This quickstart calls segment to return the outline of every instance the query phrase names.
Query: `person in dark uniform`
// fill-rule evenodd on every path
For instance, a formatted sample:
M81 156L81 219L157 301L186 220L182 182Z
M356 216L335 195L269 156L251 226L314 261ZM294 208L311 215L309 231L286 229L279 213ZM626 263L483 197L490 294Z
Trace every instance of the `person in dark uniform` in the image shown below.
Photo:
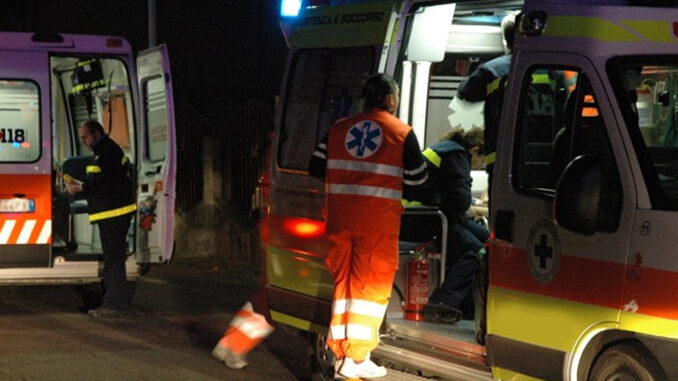
M435 203L445 215L449 223L447 261L449 268L444 282L432 295L423 312L424 320L453 324L462 317L462 302L472 292L474 278L478 270L479 260L484 254L484 242L490 237L487 229L468 218L486 217L486 209L472 205L472 183L471 170L483 168L485 157L484 153L483 132L481 128L475 127L467 131L456 129L446 135L437 143L426 149L423 154L428 163L429 171L428 185L434 190Z
M136 210L135 195L130 165L121 148L105 133L101 124L93 119L83 123L79 131L81 142L90 148L94 154L94 161L86 168L87 178L82 184L72 180L67 183L67 191L72 194L83 192L87 198L90 223L98 223L104 258L103 281L104 293L103 304L98 308L87 312L93 316L111 315L119 313L127 308L126 291L126 272L125 263L127 256L127 243L126 238L132 216Z
M464 81L460 85L456 96L467 102L476 102L485 101L484 108L484 139L486 154L486 170L488 174L488 191L491 191L493 165L495 158L495 149L506 81L509 71L512 55L512 51L516 28L516 18L519 12L512 12L502 19L501 27L505 50L505 54L482 64Z

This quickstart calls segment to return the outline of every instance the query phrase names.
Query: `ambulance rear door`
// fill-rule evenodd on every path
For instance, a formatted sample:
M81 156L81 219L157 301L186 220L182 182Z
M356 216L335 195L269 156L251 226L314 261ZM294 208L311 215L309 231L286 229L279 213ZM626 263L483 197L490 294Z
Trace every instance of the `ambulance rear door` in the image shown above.
M137 262L141 264L164 262L170 260L173 248L176 159L175 122L170 69L167 48L165 44L140 52L137 59L137 66L140 97L141 127L137 132L137 139L141 153L137 166L138 201L137 230Z
M52 198L49 93L48 60L46 52L37 51L5 49L0 52L0 268L21 267L48 267L50 262ZM25 36L14 35L4 36L3 44L24 43Z

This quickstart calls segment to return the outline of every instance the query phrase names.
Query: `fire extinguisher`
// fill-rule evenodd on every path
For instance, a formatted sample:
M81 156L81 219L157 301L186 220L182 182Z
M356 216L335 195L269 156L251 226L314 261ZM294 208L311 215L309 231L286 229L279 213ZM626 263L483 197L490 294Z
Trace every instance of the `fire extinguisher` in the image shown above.
M423 321L422 311L428 302L429 294L430 290L429 281L430 261L426 257L426 253L424 247L431 242L427 242L420 245L416 248L413 256L407 261L406 276L406 290L404 311L406 320Z

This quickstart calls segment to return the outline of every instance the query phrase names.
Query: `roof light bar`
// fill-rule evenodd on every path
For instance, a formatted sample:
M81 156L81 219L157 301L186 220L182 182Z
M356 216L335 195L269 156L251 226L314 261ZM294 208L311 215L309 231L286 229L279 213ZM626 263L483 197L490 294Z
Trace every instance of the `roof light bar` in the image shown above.
M281 5L281 16L286 17L297 17L301 8L302 2L301 0L282 0Z

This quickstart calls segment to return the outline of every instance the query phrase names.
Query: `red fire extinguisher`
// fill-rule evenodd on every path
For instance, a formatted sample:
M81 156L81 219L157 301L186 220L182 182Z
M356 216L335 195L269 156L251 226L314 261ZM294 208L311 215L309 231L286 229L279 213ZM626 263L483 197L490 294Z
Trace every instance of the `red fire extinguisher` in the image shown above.
M415 250L414 255L407 261L406 276L406 291L404 311L405 313L405 319L410 320L419 321L423 320L422 310L428 302L429 294L430 290L429 281L430 261L426 258L426 254L424 247L430 243L428 242L418 246Z

